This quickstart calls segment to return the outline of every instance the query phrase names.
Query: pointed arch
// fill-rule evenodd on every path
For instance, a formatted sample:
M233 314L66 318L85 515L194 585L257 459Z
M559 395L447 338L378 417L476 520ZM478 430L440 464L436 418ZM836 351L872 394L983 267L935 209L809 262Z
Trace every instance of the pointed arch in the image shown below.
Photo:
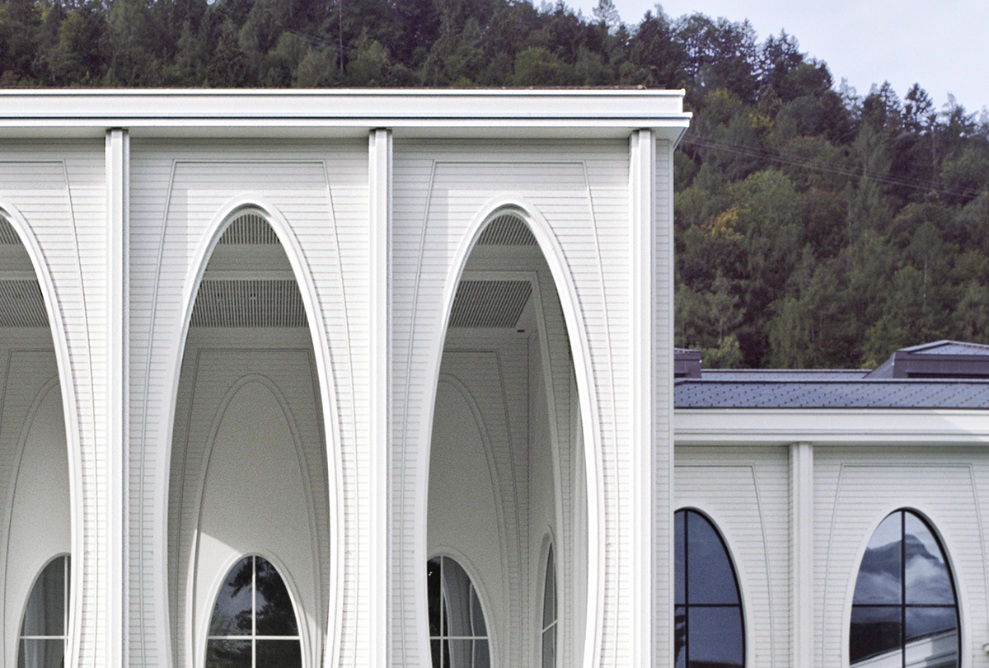
M72 373L67 331L63 320L53 277L40 243L27 220L14 204L0 197L0 216L7 220L18 236L30 259L36 275L44 302L54 349L65 424L69 477L70 521L70 535L71 553L77 558L70 560L70 581L80 584L69 590L69 636L67 650L70 656L77 656L80 642L83 569L84 539L83 524L84 519L81 456L81 437L79 429L79 417L76 413L77 402Z
M174 361L169 397L166 438L159 457L156 489L166 490L159 502L157 514L167 528L169 478L177 403L183 360L195 303L207 266L222 235L240 214L251 212L261 215L274 232L290 264L305 310L312 342L319 386L320 401L323 417L327 472L329 524L329 568L327 624L325 631L324 656L335 656L340 640L342 616L342 590L344 577L343 538L345 534L341 476L342 466L337 445L339 430L328 338L322 323L320 303L314 282L304 262L302 246L284 215L271 203L260 197L242 195L233 198L224 204L206 227L191 263L182 289L182 317L179 334L174 340L168 358ZM165 562L166 549L155 552L156 594L159 600L168 601L168 573ZM163 621L165 636L162 646L166 654L166 663L171 663L171 614L166 614ZM163 531L164 541L168 542L168 531Z
M427 527L431 432L435 415L435 405L444 345L457 290L466 265L484 230L500 215L513 215L521 220L532 234L549 269L559 299L570 344L577 390L583 436L584 467L586 478L587 518L587 572L597 578L597 585L587 587L583 637L584 641L583 661L587 666L597 654L602 630L601 604L598 597L604 582L604 542L601 538L604 505L600 455L601 447L596 413L597 397L593 381L589 343L574 279L569 269L562 246L548 221L533 204L519 196L500 196L489 201L480 209L469 225L453 257L443 290L440 334L433 343L427 367L432 371L423 393L434 398L427 405L427 412L420 426L419 442L426 444L419 452L416 467L417 489L415 514L417 526ZM416 580L415 597L417 609L425 609L427 597L425 581L420 578ZM426 555L426 533L422 532L414 548L415 563L424 563ZM428 637L427 621L420 617L418 635L422 638Z

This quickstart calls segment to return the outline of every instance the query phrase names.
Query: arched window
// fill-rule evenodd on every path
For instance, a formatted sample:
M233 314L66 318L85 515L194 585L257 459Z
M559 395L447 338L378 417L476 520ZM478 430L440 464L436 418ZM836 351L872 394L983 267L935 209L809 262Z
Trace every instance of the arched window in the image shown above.
M541 641L542 649L542 668L555 668L557 664L556 659L558 614L557 610L555 565L552 547L550 547L547 558L543 602Z
M942 546L928 524L916 514L908 510L897 510L881 522L869 542L858 573L852 607L849 647L850 665L855 666L896 666L921 665L942 668L957 667L960 662L959 616L955 589Z
M696 511L682 510L675 513L675 668L731 667L744 666L744 626L737 577L723 539L708 519Z
M440 556L429 560L427 566L427 581L431 650L434 668L490 668L490 653L485 619L480 600L469 577L462 567L451 557Z
M32 588L25 610L21 626L18 668L44 668L63 665L66 651L68 620L69 558L63 555L52 560L44 568Z
M292 668L302 666L301 642L294 608L284 581L271 563L261 556L248 556L239 561L229 572L218 594L210 622L206 653L206 668L225 668L229 667L262 668L273 666Z

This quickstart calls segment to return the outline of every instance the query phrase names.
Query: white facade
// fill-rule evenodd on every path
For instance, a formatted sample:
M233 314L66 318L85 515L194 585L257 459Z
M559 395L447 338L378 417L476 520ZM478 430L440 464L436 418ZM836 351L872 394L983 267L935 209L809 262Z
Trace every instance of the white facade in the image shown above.
M469 577L487 623L484 640L494 666L541 666L546 562L554 554L557 666L671 666L674 652L674 510L697 509L717 526L739 576L747 666L847 666L850 611L858 568L873 530L893 510L910 508L929 520L945 547L958 591L963 667L989 665L988 478L989 420L982 410L679 410L673 418L672 151L689 122L679 91L615 91L15 92L0 94L0 213L11 233L0 233L0 383L0 641L4 665L15 665L29 592L45 563L69 555L68 666L204 666L216 600L232 565L253 554L277 568L294 607L302 666L429 666L431 661L426 565L429 558L453 558ZM35 284L39 295L28 314L17 289Z
M558 659L561 665L666 665L670 660L671 363L671 150L688 123L679 91L238 93L42 92L4 94L0 122L0 209L23 256L0 267L4 280L38 281L48 322L2 332L7 365L2 441L4 578L1 587L4 663L14 664L27 594L46 560L68 554L71 567L67 642L70 665L202 666L214 601L228 569L244 555L258 555L278 568L294 605L304 665L429 665L425 562L437 554L461 559L484 604L494 665L537 665L546 555L554 549L560 593ZM461 280L528 289L523 312L511 327L447 324ZM268 240L224 241L226 229L247 215L259 220ZM499 217L529 236L521 243L478 240ZM294 309L296 321L279 321L278 309Z

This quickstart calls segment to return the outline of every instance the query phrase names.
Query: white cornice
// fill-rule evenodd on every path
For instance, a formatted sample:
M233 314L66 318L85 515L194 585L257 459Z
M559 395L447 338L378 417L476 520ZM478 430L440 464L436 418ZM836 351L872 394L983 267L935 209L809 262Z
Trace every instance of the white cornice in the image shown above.
M605 134L652 127L677 140L692 116L682 110L683 90L593 89L513 90L429 90L407 89L290 91L276 90L71 90L0 90L0 131L45 130L49 133L87 134L88 129L128 128L134 136L170 136L195 135L197 130L220 130L230 136L251 132L278 134L294 130L355 131L362 133L377 127L393 128L397 135L433 135L460 130L482 131L493 137L527 130L557 135L568 130Z
M823 445L866 444L876 446L919 445L941 446L958 445L989 445L989 412L977 410L913 410L875 409L838 410L828 409L782 410L729 409L723 410L679 409L673 414L676 445L782 445L799 442Z

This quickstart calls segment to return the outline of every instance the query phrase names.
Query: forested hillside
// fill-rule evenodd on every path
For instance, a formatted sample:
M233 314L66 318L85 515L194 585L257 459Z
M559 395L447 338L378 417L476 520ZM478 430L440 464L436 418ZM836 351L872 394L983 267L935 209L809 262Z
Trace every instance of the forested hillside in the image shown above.
M861 95L838 86L825 64L800 53L796 39L783 33L758 43L751 26L695 14L676 18L656 13L623 24L608 0L587 18L561 4L536 7L523 0L127 0L96 2L0 0L0 86L271 87L401 86L634 86L684 88L695 119L676 156L677 345L702 349L706 366L839 366L876 364L897 347L939 338L989 341L989 123L954 103L939 109L919 85L900 96L886 84Z

